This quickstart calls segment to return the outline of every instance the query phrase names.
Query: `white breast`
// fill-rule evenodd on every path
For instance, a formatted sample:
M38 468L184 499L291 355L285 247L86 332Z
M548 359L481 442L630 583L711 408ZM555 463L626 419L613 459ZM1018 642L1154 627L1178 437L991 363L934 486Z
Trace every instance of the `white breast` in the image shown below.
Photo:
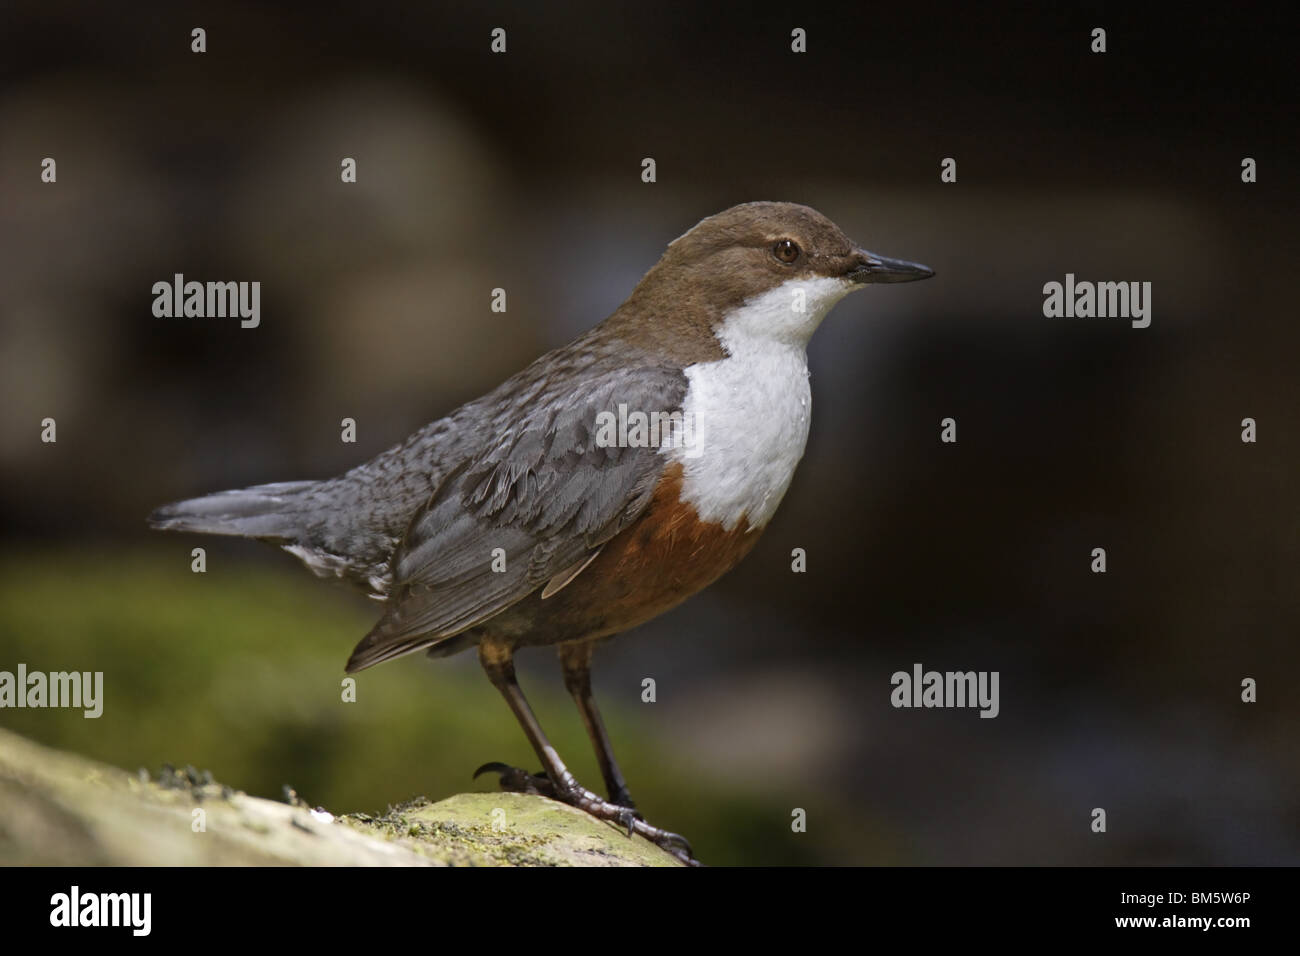
M683 465L682 499L695 507L701 519L720 523L730 531L745 517L751 530L763 527L773 516L803 455L809 430L811 398L805 343L831 307L856 286L841 279L793 280L749 301L726 317L717 336L729 355L719 360L685 368L689 384L682 411L694 432L689 446L663 449L665 454Z

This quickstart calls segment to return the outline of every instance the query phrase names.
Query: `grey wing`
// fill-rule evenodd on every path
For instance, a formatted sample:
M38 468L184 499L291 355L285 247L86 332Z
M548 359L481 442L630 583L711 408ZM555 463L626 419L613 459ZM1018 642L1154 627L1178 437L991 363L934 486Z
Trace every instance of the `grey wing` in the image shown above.
M387 614L355 649L346 669L351 672L434 644L480 624L560 576L570 573L639 516L648 504L666 463L657 447L621 447L597 441L599 413L618 415L620 403L629 411L671 413L680 410L687 379L679 369L643 368L613 370L563 389L552 388L532 397L529 408L502 408L481 423L495 432L483 452L454 466L428 502L416 514L393 556Z

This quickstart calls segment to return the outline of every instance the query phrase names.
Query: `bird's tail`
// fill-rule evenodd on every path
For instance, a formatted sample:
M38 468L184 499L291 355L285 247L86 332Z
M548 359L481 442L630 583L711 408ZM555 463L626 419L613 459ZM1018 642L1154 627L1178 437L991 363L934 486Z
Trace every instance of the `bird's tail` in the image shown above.
M303 532L304 492L318 484L312 480L259 485L244 489L220 492L163 506L152 513L148 520L151 527L157 529L239 536L275 542L292 542Z

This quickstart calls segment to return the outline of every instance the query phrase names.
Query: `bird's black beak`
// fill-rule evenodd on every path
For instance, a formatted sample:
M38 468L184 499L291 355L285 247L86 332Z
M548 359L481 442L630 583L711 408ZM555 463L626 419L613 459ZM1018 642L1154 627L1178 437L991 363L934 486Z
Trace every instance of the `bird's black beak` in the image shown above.
M858 250L855 256L856 261L845 277L859 284L908 282L932 277L935 273L928 267L917 263L880 256L864 250Z

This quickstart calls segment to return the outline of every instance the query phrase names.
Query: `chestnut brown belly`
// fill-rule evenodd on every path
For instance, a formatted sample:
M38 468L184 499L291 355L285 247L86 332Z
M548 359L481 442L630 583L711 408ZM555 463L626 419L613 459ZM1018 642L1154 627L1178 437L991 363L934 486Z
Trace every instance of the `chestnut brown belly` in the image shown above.
M750 530L744 519L730 531L718 524L699 520L695 507L681 500L682 465L673 463L658 482L649 507L631 526L609 541L593 562L559 592L543 600L540 590L474 630L478 633L509 639L516 647L605 637L636 626L676 606L735 566L757 542L762 529Z

